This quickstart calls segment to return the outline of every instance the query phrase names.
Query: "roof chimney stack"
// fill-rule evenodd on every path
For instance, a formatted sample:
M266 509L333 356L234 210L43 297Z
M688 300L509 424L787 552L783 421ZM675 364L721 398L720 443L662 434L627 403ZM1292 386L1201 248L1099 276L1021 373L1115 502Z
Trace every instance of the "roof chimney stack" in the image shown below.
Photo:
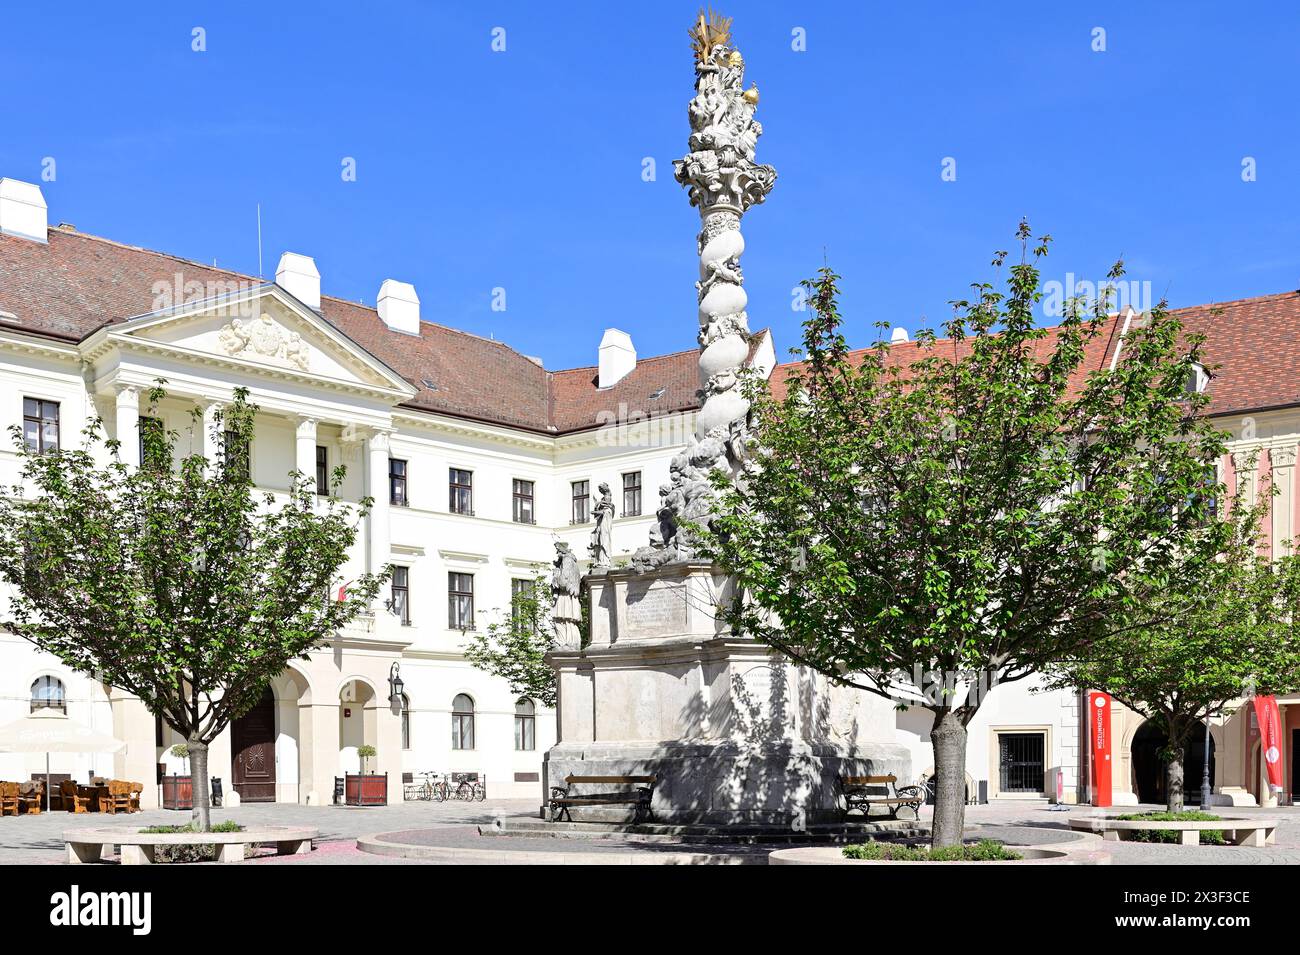
M286 251L281 257L276 272L276 284L303 303L314 310L320 311L320 275L313 258Z
M419 336L420 308L420 301L412 284L386 279L381 285L377 300L377 310L380 318L389 329L411 335Z
M636 354L631 338L626 332L610 327L604 333L599 348L598 371L598 387L605 388L615 385L633 371L636 366Z
M894 327L891 332L891 343L901 343L909 341L909 334L905 327Z
M38 185L4 177L0 182L0 232L44 243L48 241L47 233L48 227L47 204Z

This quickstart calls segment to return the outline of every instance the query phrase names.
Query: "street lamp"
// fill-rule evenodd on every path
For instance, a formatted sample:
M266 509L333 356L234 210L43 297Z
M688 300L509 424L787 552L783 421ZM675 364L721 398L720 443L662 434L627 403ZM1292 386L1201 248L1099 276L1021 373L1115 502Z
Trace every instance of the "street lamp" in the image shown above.
M403 698L404 683L400 675L400 667L398 662L394 661L390 669L388 680L390 687L390 703L395 706L401 706Z

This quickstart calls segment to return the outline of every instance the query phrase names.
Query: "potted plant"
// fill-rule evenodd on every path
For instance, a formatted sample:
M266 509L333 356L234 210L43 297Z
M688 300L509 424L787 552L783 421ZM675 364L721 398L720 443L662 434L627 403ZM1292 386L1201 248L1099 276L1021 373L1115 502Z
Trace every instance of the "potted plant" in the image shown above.
M170 748L169 753L174 757L182 760L185 775L173 774L162 778L162 806L167 809L191 810L193 802L193 781L188 767L189 749L187 743L178 743Z
M387 774L367 772L369 761L377 756L377 749L369 744L363 744L356 749L361 765L361 772L356 775L347 774L345 778L345 804L361 806L374 805L385 805L387 801Z

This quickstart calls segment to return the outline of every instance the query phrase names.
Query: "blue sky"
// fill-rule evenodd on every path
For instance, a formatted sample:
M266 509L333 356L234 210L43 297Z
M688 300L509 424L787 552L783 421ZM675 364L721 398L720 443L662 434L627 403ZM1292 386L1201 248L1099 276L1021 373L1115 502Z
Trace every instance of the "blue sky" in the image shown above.
M693 75L685 32L699 3L330 3L6 4L0 42L8 89L0 101L0 175L39 182L45 157L56 159L56 181L43 183L52 218L114 239L256 274L256 203L262 207L265 272L285 249L315 256L326 293L371 303L386 276L415 283L425 318L503 340L557 368L593 363L601 331L611 325L630 331L641 356L694 347L697 214L671 176L671 160L684 154ZM768 202L745 217L751 325L773 327L780 352L797 343L801 314L791 309L791 288L826 260L841 273L851 341L868 344L878 319L914 328L939 322L972 281L990 278L990 252L1007 247L1020 217L1056 238L1044 279L1099 279L1121 254L1133 279L1178 306L1300 288L1300 84L1295 77L1300 19L1295 5L1178 3L729 3L723 5L761 95L759 160L776 165L780 177ZM206 30L206 52L191 51L193 27ZM342 180L343 157L356 159L356 182ZM642 181L643 158L656 159L657 180ZM491 51L496 26L505 27L506 52ZM941 179L944 157L956 159L956 181ZM495 287L506 289L506 311L491 310ZM1105 29L1105 52L1093 52L1093 28ZM1256 181L1242 181L1244 158L1255 160ZM806 33L806 51L791 49L795 27Z

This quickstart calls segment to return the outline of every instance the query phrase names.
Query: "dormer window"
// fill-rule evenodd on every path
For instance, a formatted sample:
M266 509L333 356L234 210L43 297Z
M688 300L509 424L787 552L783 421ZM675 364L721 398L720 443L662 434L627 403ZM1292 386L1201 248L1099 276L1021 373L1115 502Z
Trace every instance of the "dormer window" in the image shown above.
M1193 362L1185 384L1185 391L1189 394L1198 394L1204 392L1211 377L1204 367L1198 362Z

